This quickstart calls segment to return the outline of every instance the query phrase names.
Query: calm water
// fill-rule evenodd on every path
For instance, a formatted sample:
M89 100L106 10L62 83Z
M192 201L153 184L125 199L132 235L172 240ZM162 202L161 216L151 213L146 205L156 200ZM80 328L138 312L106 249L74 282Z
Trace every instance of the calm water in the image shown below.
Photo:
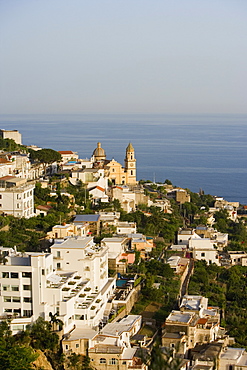
M99 140L107 155L107 159L114 159L124 164L125 149L130 141L134 145L137 159L137 179L150 179L162 182L166 179L170 179L175 185L188 188L196 192L201 188L207 193L214 195L222 196L229 201L238 201L247 205L246 185L247 181L247 167L246 163L247 149L247 115L105 115L82 115L0 115L0 128L7 129L18 129L22 134L23 144L32 144L57 150L70 150L77 151L81 158L90 157Z

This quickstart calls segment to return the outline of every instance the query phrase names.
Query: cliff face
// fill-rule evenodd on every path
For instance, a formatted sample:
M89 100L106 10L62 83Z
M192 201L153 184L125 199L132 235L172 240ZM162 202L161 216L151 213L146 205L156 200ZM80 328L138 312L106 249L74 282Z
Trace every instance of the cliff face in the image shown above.
M36 369L41 369L39 368L46 370L54 370L51 365L49 361L47 359L44 353L40 350L36 350L36 354L37 352L39 355L37 359L33 362L33 368Z

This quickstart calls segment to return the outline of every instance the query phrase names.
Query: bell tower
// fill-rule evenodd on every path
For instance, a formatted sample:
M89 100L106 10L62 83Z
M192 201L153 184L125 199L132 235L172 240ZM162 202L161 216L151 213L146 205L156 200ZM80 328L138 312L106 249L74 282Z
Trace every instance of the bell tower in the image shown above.
M130 142L128 146L126 149L125 165L126 179L126 183L131 185L135 185L137 181L136 180L136 166L135 151L133 146Z

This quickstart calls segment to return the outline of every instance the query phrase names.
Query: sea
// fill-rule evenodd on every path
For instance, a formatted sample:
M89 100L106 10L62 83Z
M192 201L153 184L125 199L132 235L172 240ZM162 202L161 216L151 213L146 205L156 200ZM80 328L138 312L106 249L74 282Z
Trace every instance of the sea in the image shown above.
M90 158L99 141L106 152L107 159L114 159L124 165L125 150L130 141L134 145L137 162L137 179L150 180L156 182L164 182L167 178L175 185L183 188L187 188L194 192L204 191L204 193L222 197L229 201L238 201L242 204L247 204L247 114L203 114L199 115L165 114L48 114L32 115L0 115L0 129L20 130L22 137L23 145L35 145L56 150L70 150L78 152L80 158Z

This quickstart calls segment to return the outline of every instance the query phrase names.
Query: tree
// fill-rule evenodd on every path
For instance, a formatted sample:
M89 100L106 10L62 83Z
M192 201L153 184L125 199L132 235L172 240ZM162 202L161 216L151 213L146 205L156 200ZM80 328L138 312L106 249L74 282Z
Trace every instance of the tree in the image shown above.
M44 351L49 350L53 351L58 348L59 340L59 338L57 334L52 332L52 325L41 317L39 317L34 324L31 325L30 330L31 343L34 349L35 348L40 349Z
M52 330L54 331L57 330L57 326L59 331L62 330L63 324L62 320L58 319L58 315L56 312L53 316L52 312L49 312L50 322L52 326Z
M58 152L52 149L40 149L42 150L35 151L31 150L30 155L31 159L35 161L35 160L43 164L44 175L45 173L46 175L47 166L52 163L61 161L61 154Z
M166 179L164 183L164 184L171 185L172 185L172 182L168 179Z
M181 369L182 363L182 359L178 357L174 357L174 353L173 349L167 349L162 351L159 347L155 346L153 350L151 356L151 363L149 367L150 370L177 370Z
M32 362L39 356L33 350L32 348L25 345L19 343L12 334L10 328L8 321L2 321L0 324L0 362L2 370L33 370Z
M68 362L69 368L73 369L74 370L92 370L92 368L90 365L90 358L87 356L83 356L79 354L77 354L73 352L69 357L68 355Z

